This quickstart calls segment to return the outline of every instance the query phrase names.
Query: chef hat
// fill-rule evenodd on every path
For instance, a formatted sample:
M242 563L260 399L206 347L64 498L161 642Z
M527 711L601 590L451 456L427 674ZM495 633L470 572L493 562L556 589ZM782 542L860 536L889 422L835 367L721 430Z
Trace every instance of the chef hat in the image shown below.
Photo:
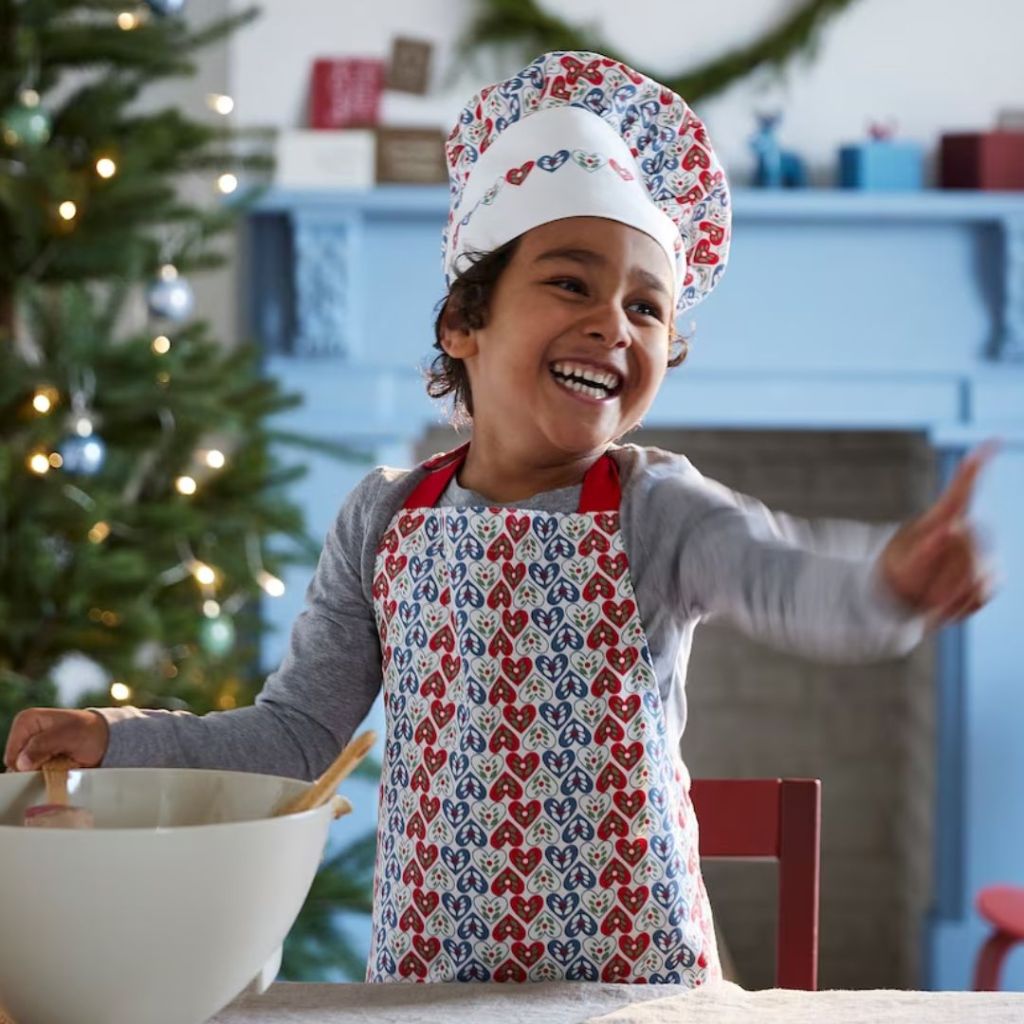
M469 266L471 252L489 252L536 226L568 217L595 216L622 222L646 232L662 247L675 271L677 312L682 312L698 303L714 288L726 266L730 239L731 205L725 176L701 122L676 93L619 62L590 52L554 52L541 55L515 76L481 90L463 110L446 143L451 199L449 218L443 237L443 268L448 285Z

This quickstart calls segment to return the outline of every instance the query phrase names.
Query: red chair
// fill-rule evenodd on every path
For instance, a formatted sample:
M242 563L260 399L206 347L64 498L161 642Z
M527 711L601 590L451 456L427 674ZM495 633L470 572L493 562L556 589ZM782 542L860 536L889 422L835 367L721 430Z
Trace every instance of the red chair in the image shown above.
M776 987L815 991L817 986L820 865L820 780L787 779L727 780L693 780L690 794L700 828L700 856L711 858L773 858L779 861L778 933L776 955Z
M973 987L974 991L998 991L1000 986L1000 976L1004 960L1013 947L1024 940L1024 887L1009 885L995 885L984 888L978 895L975 909L993 926L993 930L980 951L976 960Z

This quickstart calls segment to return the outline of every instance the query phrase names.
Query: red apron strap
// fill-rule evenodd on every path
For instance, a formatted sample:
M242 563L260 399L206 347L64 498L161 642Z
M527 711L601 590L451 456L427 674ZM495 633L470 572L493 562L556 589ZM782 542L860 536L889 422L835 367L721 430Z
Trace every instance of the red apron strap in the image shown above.
M578 511L584 513L618 510L621 502L621 484L617 465L607 451L587 472L583 480ZM403 508L434 507L465 459L469 446L469 441L460 447L433 457L421 466L427 472L405 501Z

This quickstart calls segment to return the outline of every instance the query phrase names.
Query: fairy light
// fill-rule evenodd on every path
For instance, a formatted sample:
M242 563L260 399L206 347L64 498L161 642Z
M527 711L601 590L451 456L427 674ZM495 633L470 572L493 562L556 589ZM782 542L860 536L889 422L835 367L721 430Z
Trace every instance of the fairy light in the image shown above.
M183 475L176 478L175 485L177 491L183 495L190 496L196 493L197 489L197 483L193 477L187 475Z
M217 113L225 116L231 113L235 106L233 98L224 94L211 93L207 95L207 105Z
M217 576L215 570L210 566L197 560L191 565L191 571L195 579L203 586L213 586L216 582Z
M35 90L30 88L23 90L20 94L20 101L24 106L33 108L38 106L40 102L40 94Z
M74 428L77 435L84 438L92 435L94 430L92 421L87 417L82 416L76 420Z
M49 413L52 409L54 404L54 400L48 390L40 390L35 393L32 402L33 408L42 415Z
M173 281L177 279L179 275L177 268L171 264L165 264L160 267L159 274L162 280L166 282Z
M104 521L99 521L88 531L88 539L94 544L99 544L106 540L110 533L110 526Z
M165 371L161 371L156 376L157 383L162 387L166 387L170 382L170 374Z
M117 166L114 160L108 157L103 157L98 159L95 166L97 174L104 179L110 179L117 173Z
M212 599L208 599L203 602L202 609L204 616L211 619L216 618L220 615L221 609L219 602Z
M51 467L51 463L47 454L41 452L37 452L30 455L27 461L28 468L33 472L39 475L43 475L48 472Z
M136 13L125 11L118 14L117 19L118 27L125 31L131 31L138 27L140 20Z
M171 345L170 339L164 335L158 335L153 341L151 345L153 352L158 355L163 355L170 351Z
M78 212L77 206L73 201L67 200L58 205L58 213L61 218L66 221L70 221L74 220Z
M284 582L279 578L265 570L261 570L257 577L257 583L270 597L282 597L286 590Z
M130 688L122 682L114 682L110 687L110 696L115 700L120 701L124 701L130 698L131 694Z
M224 173L217 178L217 188L223 194L230 194L236 191L239 183L237 177L231 173Z
M219 450L213 449L205 452L204 459L207 466L214 469L222 469L226 463L225 455Z
M59 469L63 466L63 458L59 452L52 452L48 457L48 461L51 467Z

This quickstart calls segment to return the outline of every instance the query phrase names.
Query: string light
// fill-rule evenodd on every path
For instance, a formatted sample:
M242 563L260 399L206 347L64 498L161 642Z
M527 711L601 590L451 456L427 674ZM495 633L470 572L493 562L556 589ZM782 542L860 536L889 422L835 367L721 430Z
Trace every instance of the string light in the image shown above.
M97 174L104 179L108 179L114 176L117 171L117 165L110 157L101 157L95 164Z
M130 31L138 27L140 20L138 16L134 13L126 11L120 13L117 18L118 27L125 31Z
M197 488L197 484L194 478L188 475L178 476L175 482L175 486L179 493L183 495L190 496L196 493Z
M58 393L52 388L40 388L35 392L32 402L33 407L38 414L45 415L51 411L58 400Z
M214 469L220 469L224 467L226 463L226 458L221 450L213 449L204 453L204 460L207 466Z
M124 701L130 698L131 694L130 688L121 682L114 682L110 688L110 696L115 700L120 701Z
M48 456L45 453L37 452L30 455L27 461L28 468L33 472L39 475L43 475L49 471L51 464Z
M35 89L24 89L20 94L20 101L24 106L33 108L38 106L40 102L40 95Z
M212 93L207 95L207 105L216 112L225 116L231 113L234 108L234 101L229 95Z
M58 213L63 220L70 221L74 220L78 212L77 205L72 201L68 200L61 203L58 208Z
M208 599L203 602L202 608L204 616L211 619L216 618L220 615L221 608L219 603L216 600Z
M236 191L239 183L237 177L231 173L223 173L217 180L217 186L219 191L223 194L230 194Z
M88 539L95 544L99 544L106 540L110 533L110 527L105 521L99 521L88 531Z
M52 452L48 457L48 461L53 468L61 468L63 465L63 458L59 452Z
M217 575L214 569L210 566L197 560L193 562L190 570L195 578L202 586L212 586L216 583Z
M163 355L170 351L171 344L170 339L164 335L158 335L153 341L151 346L154 353L159 355Z
M92 435L94 429L92 421L88 417L82 416L76 421L74 429L77 435L84 438Z
M286 590L285 584L282 580L265 570L261 570L257 577L257 583L270 597L282 597Z

